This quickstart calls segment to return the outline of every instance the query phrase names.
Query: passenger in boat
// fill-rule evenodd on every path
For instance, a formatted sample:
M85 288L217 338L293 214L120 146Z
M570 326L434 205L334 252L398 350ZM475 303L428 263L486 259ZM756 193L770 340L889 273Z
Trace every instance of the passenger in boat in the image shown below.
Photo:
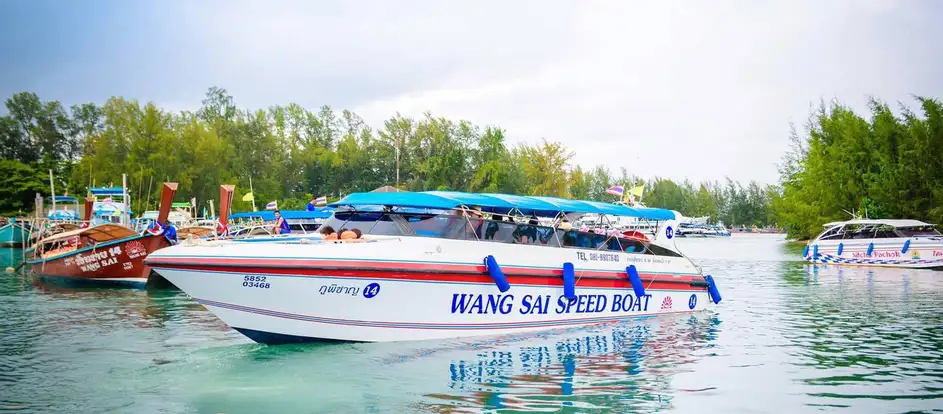
M319 233L321 233L324 240L336 240L338 237L333 227L328 225L324 225L319 229Z
M568 231L572 229L572 225L565 219L563 219L563 220L558 227L559 229L564 231Z
M496 234L500 228L499 221L502 221L503 216L499 215L492 215L490 221L488 221L485 231L484 240L493 240Z
M275 210L275 223L273 227L274 234L290 234L290 228L285 220L281 215L279 210Z
M341 232L340 239L345 240L360 239L362 235L361 231L356 228L351 229L343 229Z
M521 225L517 227L512 235L514 238L515 242L525 244L536 244L538 241L538 231L537 226L539 226L539 222L536 216L532 216L526 225Z

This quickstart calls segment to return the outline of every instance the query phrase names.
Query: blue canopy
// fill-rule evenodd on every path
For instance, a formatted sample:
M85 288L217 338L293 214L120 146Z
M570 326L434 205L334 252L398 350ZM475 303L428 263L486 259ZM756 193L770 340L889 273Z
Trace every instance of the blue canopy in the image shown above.
M56 210L50 212L47 216L48 219L55 220L74 220L78 218L78 216L76 212L72 210Z
M94 195L123 195L124 189L120 187L92 187L88 190Z
M398 192L388 193L376 192L351 194L340 200L329 205L333 207L342 206L372 206L383 205L419 208L450 209L461 206L472 207L480 207L482 211L501 214L505 214L515 208L525 214L534 214L540 216L552 216L558 213L590 213L643 218L653 220L667 220L676 218L673 211L653 208L636 208L618 204L548 197L485 193L471 193L444 191L429 191L427 192Z
M313 211L301 210L280 210L280 214L287 220L308 219L322 219L329 218L334 212L334 208L319 208ZM230 219L240 219L257 218L266 221L274 221L274 210L263 210L265 211L235 213L230 215Z

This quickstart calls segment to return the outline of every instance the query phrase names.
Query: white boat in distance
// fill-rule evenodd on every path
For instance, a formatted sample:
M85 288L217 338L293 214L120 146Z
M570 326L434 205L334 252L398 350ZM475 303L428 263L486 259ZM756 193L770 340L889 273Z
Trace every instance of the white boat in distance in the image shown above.
M827 223L824 231L807 245L803 254L804 259L812 263L867 266L938 269L943 269L943 235L931 224L915 220L856 219L847 221Z
M545 197L449 192L401 192L393 193L355 193L331 205L338 208L326 224L337 230L359 228L364 236L354 240L251 243L225 241L187 241L151 254L146 263L229 325L254 341L270 344L332 340L372 342L417 340L517 333L568 326L602 323L647 315L698 311L722 299L711 276L704 276L693 262L673 249L677 215L669 210L633 208L621 205ZM568 226L585 213L640 217L659 222L658 239L647 241L578 231ZM552 226L541 225L537 217L552 217ZM510 216L533 218L522 223Z

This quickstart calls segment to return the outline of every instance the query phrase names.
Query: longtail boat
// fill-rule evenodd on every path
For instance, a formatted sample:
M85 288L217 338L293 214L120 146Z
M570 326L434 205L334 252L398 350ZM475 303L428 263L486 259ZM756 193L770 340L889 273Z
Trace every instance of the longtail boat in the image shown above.
M27 263L35 274L43 278L60 279L70 282L89 282L97 284L146 287L152 269L143 262L150 253L176 243L175 229L166 221L178 183L164 183L158 217L154 224L144 232L139 233L124 225L112 223L101 224L52 235L38 241L32 257ZM86 198L83 220L89 220L95 198Z

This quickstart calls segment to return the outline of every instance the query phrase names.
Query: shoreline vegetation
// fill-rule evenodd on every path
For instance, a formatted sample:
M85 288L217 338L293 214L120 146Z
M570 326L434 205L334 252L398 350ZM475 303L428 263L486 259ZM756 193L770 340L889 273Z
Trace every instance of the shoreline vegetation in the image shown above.
M823 102L810 116L801 137L793 128L790 135L791 149L785 155L779 169L781 175L777 196L772 198L771 208L776 221L786 229L790 239L810 239L822 232L824 223L851 219L853 214L874 219L915 219L934 224L943 224L943 106L938 99L914 96L920 110L915 111L899 102L900 115L895 115L888 105L874 98L869 99L870 119L863 118L847 107L836 102L827 105Z
M613 185L645 186L642 201L649 206L677 210L690 217L710 216L712 222L721 221L728 227L750 226L785 228L790 239L814 237L823 222L850 218L844 210L867 212L872 218L897 216L943 222L943 112L937 101L920 97L922 119L905 108L899 119L877 100L871 101L872 121L868 122L837 102L812 114L801 138L793 127L790 137L793 146L780 167L781 182L768 186L755 182L675 182L667 178L631 176L624 167L615 172L600 164L591 168L572 164L573 151L556 141L508 145L504 129L425 115L417 119L395 114L375 130L350 110L336 111L326 105L313 112L294 103L265 109L240 109L225 89L210 87L197 111L170 112L149 104L114 96L101 104L87 103L65 107L58 101L43 101L34 93L19 92L5 101L8 114L0 117L0 215L29 214L36 192L49 196L49 170L53 170L58 194L84 195L88 186L119 185L125 172L134 214L155 209L161 181L179 182L178 201L198 199L197 212L218 196L218 184L236 184L233 211L251 211L251 203L242 199L249 190L250 176L257 208L275 199L280 209L302 209L313 197L326 196L332 201L348 193L393 185L406 191L447 190L555 196L615 202L605 190Z
M617 198L605 192L612 185L646 185L642 200L647 205L677 210L693 218L708 215L729 225L765 227L772 223L769 208L772 187L753 182L675 182L669 179L632 177L624 168L616 173L601 165L588 169L570 163L574 152L557 142L509 145L503 129L429 115L416 119L395 114L376 129L369 127L356 113L323 107L313 112L294 104L259 110L240 109L224 89L210 87L198 111L173 113L148 104L113 96L101 105L90 103L64 108L59 101L44 101L32 93L18 93L5 101L9 114L0 118L0 138L4 142L0 162L0 194L0 212L30 211L36 191L48 195L48 169L54 170L57 192L83 196L87 186L121 185L121 174L126 172L133 213L156 208L159 185L164 179L179 182L178 201L197 197L199 213L207 200L217 198L219 183L236 184L233 211L251 211L251 204L241 199L249 190L250 176L257 209L275 199L280 209L302 209L312 197L327 196L331 201L355 191L368 191L399 182L399 188L407 191L448 190L556 196L614 202Z

